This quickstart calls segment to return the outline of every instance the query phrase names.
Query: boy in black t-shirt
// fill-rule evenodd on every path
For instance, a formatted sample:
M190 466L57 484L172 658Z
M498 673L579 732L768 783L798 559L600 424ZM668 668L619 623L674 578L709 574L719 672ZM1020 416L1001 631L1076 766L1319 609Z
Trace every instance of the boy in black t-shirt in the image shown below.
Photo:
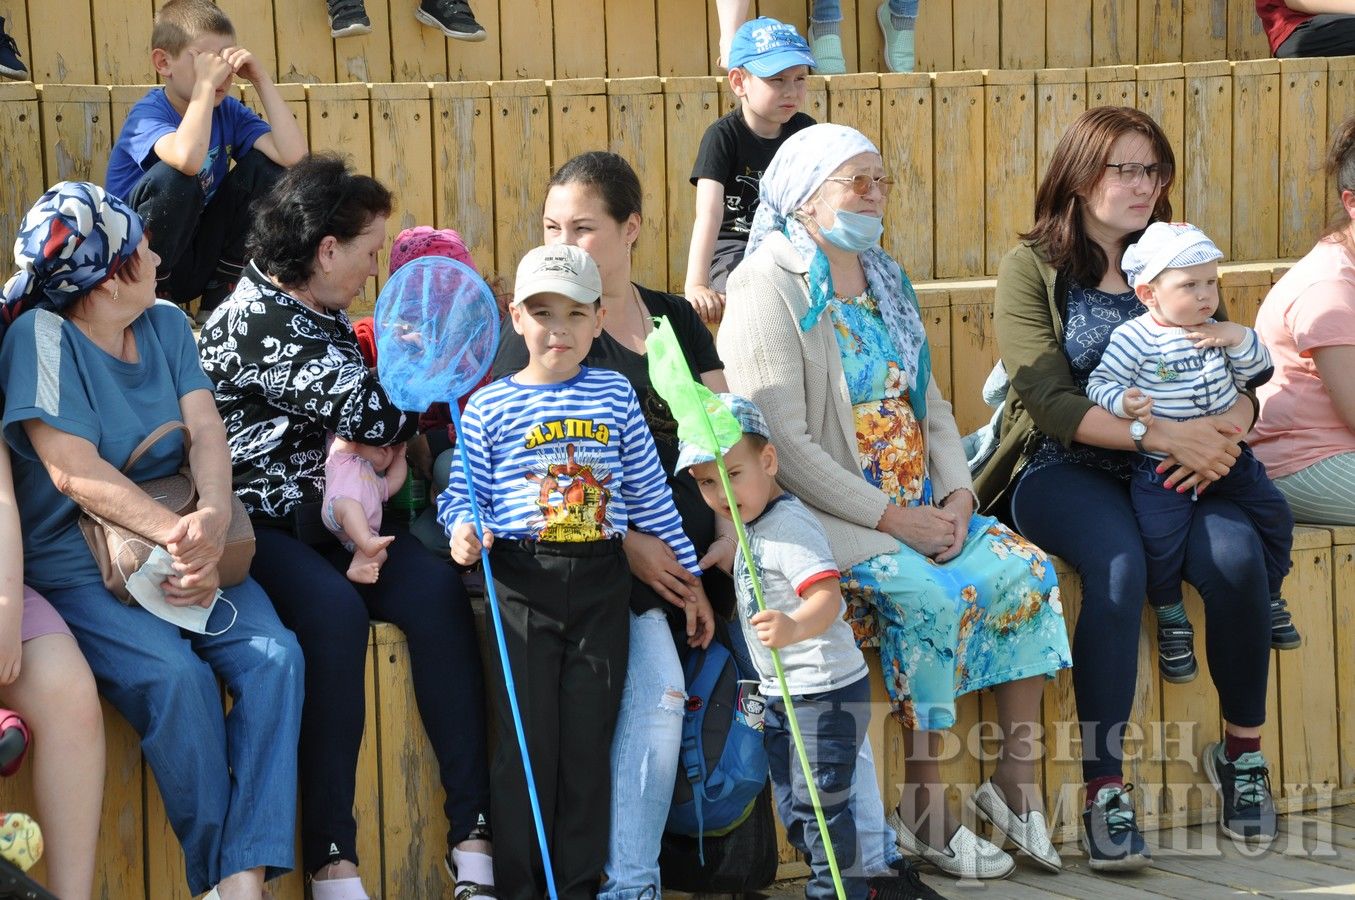
M697 187L696 208L684 293L706 323L718 322L722 316L727 275L742 261L758 199L760 177L785 139L816 121L799 110L806 98L806 79L815 62L807 44L793 26L762 16L740 26L729 51L729 84L741 105L715 122L704 133L690 180Z

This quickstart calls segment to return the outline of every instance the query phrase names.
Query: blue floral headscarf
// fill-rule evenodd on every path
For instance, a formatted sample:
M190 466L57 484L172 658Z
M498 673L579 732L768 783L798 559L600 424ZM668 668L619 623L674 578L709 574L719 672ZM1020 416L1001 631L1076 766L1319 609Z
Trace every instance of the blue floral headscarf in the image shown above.
M45 192L24 217L13 251L17 270L0 291L0 330L29 307L44 306L60 311L114 274L136 253L143 233L143 220L129 205L90 182L60 182Z
M874 143L857 130L843 125L823 123L796 132L783 143L761 178L759 203L751 228L746 255L751 255L771 232L783 232L808 269L809 307L799 324L802 331L808 332L817 323L834 294L827 258L794 213L816 193L829 176L851 158L865 152L880 154ZM905 382L910 385L910 401L917 418L926 417L926 395L930 377L930 354L915 292L903 268L878 246L859 254L868 285L879 306L882 318L900 356Z

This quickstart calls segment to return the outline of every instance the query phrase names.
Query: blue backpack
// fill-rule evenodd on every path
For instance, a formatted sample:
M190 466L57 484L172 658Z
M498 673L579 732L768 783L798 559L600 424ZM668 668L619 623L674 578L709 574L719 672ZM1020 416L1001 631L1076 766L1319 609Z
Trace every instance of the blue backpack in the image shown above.
M725 835L747 819L768 778L769 765L763 742L761 698L756 696L756 685L740 683L739 666L727 647L713 640L706 650L692 649L684 666L688 699L684 716L678 774L666 828L673 833L695 837Z

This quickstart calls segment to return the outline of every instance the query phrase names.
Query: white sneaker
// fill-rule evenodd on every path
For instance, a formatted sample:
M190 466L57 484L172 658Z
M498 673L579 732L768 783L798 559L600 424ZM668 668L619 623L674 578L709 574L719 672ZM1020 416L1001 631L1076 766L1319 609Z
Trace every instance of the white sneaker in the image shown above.
M900 845L905 852L926 860L948 875L962 879L1000 879L1012 874L1016 863L1005 851L961 825L949 841L944 851L934 849L919 838L905 826L896 810L889 813L887 821L894 830Z
M980 786L971 800L978 811L1021 850L1050 871L1057 872L1061 870L1061 860L1051 841L1043 815L1035 811L1029 811L1023 816L1017 815L1006 803L998 790L989 780Z

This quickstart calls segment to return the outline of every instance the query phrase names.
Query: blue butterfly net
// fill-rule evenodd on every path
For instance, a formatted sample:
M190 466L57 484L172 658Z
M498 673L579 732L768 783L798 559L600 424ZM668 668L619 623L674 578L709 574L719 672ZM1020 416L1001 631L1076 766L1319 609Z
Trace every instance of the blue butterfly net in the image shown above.
M378 296L374 317L380 381L394 403L406 411L422 411L437 402L454 402L477 386L492 364L499 338L499 316L495 296L480 275L463 263L443 257L420 257L401 266L388 280Z

